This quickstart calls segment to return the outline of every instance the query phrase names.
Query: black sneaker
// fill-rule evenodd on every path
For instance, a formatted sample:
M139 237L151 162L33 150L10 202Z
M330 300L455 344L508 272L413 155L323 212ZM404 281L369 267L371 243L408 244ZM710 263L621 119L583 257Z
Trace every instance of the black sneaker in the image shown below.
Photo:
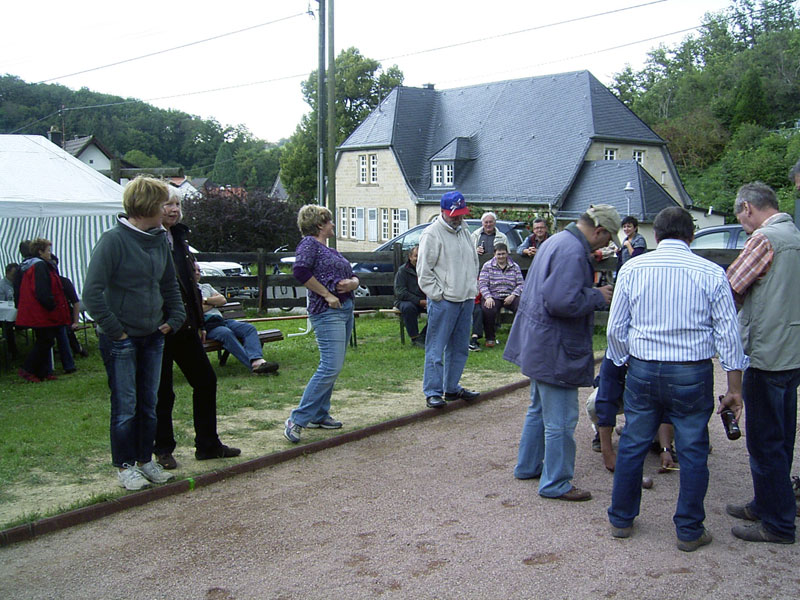
M196 460L205 460L223 458L230 458L239 456L241 453L240 449L224 445L220 445L219 447L209 450L196 450L195 454Z
M461 388L458 392L454 393L445 393L444 397L447 402L454 401L461 399L468 401L473 400L479 397L481 393Z
M593 439L591 444L592 450L599 453L602 449L601 448L601 442L599 437L599 433L596 433L594 439Z
M468 347L469 351L480 351L480 347L477 341L477 339L472 339L470 342Z
M426 403L427 407L432 408L440 408L445 407L446 403L441 396L431 396L426 398Z

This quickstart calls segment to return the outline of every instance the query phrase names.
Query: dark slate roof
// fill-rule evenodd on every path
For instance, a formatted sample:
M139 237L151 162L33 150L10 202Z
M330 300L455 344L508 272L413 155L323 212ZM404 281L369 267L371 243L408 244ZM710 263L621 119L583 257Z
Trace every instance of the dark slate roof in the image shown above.
M408 183L422 202L438 202L442 188L430 189L430 159L456 159L455 185L471 202L545 204L560 207L582 166L586 152L594 139L625 140L661 145L666 143L619 101L588 70L570 73L491 83L440 91L434 89L402 87L395 88L341 146L342 151L392 147Z
M585 161L574 185L557 216L557 220L575 220L593 204L612 204L622 217L631 214L641 222L652 222L653 218L664 208L672 206L680 206L639 163L633 160L617 160L613 161ZM628 192L624 191L629 181L634 191ZM630 198L630 211L628 202Z

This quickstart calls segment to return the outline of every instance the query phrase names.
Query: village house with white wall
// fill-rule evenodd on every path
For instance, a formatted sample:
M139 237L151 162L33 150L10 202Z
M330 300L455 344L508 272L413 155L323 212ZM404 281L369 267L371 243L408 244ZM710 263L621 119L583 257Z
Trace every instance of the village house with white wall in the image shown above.
M605 203L615 205L621 216L632 214L641 221L640 231L653 247L652 220L661 209L674 205L692 207L667 148L667 143L633 113L587 70L437 91L433 86L395 88L338 149L336 176L336 205L337 247L343 251L366 251L439 213L439 199L444 192L457 189L465 195L468 205L497 212L503 209L549 213L559 229L574 220L592 204ZM693 211L698 227L722 224L723 216Z

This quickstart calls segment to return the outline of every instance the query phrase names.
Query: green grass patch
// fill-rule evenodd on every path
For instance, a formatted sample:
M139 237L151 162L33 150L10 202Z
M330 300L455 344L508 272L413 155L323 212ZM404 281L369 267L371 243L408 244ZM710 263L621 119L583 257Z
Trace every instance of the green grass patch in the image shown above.
M18 365L0 375L0 529L123 495L127 492L118 487L110 458L109 431L109 390L93 332L85 340L91 356L77 360L78 373L64 376L56 356L58 380L34 384L26 383L15 375ZM264 358L281 363L278 376L254 376L232 356L225 366L220 366L214 353L209 356L218 378L217 409L220 436L224 443L243 448L243 456L230 462L246 460L290 447L282 436L282 423L297 403L319 360L314 334L288 338L305 327L305 319L256 323L258 329L279 328L287 339L264 345ZM346 432L425 408L421 391L424 351L409 344L400 345L398 319L390 315L362 316L356 320L357 346L350 348L334 393L332 414L345 420ZM220 461L196 461L193 456L193 438L191 390L177 367L174 377L176 400L173 416L177 444L178 478L190 477L231 463ZM517 366L502 360L503 345L493 349L470 353L464 377L466 386L486 391L520 378ZM304 430L302 444L338 434L320 430ZM605 346L604 331L597 329L594 339L596 350ZM509 325L504 325L498 337L506 339ZM27 351L23 337L19 337L20 352Z

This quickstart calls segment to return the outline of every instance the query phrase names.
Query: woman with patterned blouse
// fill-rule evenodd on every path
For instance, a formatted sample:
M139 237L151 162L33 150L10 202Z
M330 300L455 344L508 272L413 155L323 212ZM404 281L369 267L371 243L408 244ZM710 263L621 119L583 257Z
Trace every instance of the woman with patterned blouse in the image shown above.
M330 400L334 385L344 363L346 349L353 326L353 292L359 285L359 279L354 276L350 263L334 249L327 246L327 240L335 235L331 212L325 207L314 205L304 205L298 213L298 226L304 237L297 246L293 274L308 290L308 315L315 332L320 354L319 366L309 381L298 406L286 421L284 433L286 439L293 443L299 442L302 428L338 429L343 425L329 414Z

